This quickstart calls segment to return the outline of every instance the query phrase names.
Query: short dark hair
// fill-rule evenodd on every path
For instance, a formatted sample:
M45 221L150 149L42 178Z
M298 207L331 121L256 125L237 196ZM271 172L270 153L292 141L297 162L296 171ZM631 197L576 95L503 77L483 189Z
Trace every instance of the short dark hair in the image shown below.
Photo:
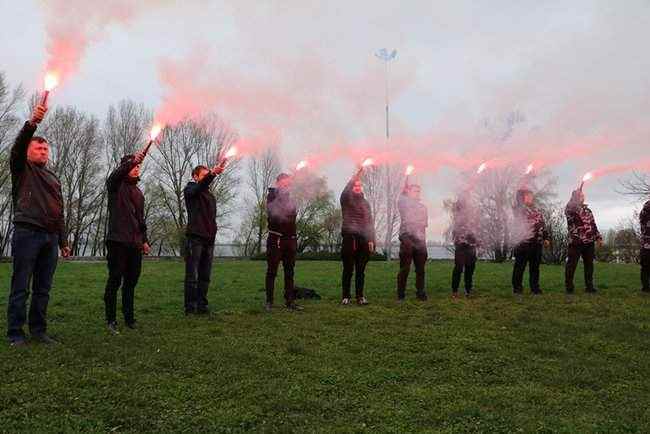
M49 144L49 142L44 138L40 136L33 136L30 142L33 141L34 141L41 144L44 143Z
M276 182L279 182L284 179L290 178L290 175L286 173L280 173L276 178Z
M208 171L209 169L204 165L197 165L192 171L192 177L198 177L199 173L203 170L204 170Z

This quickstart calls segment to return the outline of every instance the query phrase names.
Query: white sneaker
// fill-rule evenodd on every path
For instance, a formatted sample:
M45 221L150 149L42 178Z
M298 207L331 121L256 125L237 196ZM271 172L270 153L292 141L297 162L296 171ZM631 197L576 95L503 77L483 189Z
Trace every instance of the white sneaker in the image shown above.
M341 302L341 305L349 305L350 303L350 299L348 298L343 298Z
M357 304L360 305L367 305L368 303L367 299L364 297L362 297L357 299Z

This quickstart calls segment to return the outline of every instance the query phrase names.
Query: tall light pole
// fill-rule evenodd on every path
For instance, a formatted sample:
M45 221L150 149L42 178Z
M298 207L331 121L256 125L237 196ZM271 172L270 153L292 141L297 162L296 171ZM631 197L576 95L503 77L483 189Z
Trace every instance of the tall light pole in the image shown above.
M392 60L396 58L397 50L393 49L390 53L386 48L382 48L374 55L385 63L385 100L386 122L386 139L389 140L389 97L388 76L389 78L388 70L389 64Z

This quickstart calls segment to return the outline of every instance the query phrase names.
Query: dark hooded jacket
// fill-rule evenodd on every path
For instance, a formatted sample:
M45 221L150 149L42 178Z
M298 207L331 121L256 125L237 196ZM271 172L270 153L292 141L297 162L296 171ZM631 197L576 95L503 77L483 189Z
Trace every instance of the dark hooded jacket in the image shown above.
M118 167L110 174L106 182L108 194L108 223L106 240L123 243L139 248L145 243L148 243L147 230L144 214L144 195L137 185L139 178L130 178L128 175L132 168L137 164L133 156L125 156Z
M641 235L641 242L642 248L646 249L650 249L650 200L645 203L643 208L639 215Z
M565 209L565 213L567 220L567 224L570 241L570 244L588 244L602 239L601 235L598 230L593 214L589 207L585 204L580 204L576 199L575 191L571 199L568 203Z
M65 228L63 199L60 181L55 174L43 165L38 165L27 160L27 150L37 126L27 121L19 133L11 150L10 165L12 184L12 197L14 213L13 221L15 225L25 225L38 228L49 233L58 234L58 242L60 247L67 247L67 236Z
M354 235L363 237L370 242L375 242L375 230L370 206L363 193L357 194L353 192L353 186L356 178L352 178L348 183L341 194L340 201L342 212L342 235Z
M297 230L296 226L297 210L296 204L292 199L287 189L269 188L267 196L267 209L268 229L269 233L286 238L291 238L296 236Z
M210 243L214 243L217 231L216 216L216 199L210 190L210 186L216 176L209 172L200 182L190 181L184 189L184 198L188 214L188 221L186 233L189 236L193 236L198 237Z
M428 226L428 211L425 205L420 201L409 197L405 188L398 200L398 208L400 215L401 222L400 227L400 238L407 236L423 242L426 241L426 229Z

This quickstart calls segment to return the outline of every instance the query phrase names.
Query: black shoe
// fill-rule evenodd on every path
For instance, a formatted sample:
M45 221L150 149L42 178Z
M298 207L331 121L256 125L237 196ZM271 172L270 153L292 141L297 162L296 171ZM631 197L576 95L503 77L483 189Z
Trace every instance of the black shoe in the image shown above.
M471 290L465 290L465 292L464 293L466 298L470 298L471 296Z
M418 293L420 294L416 294L416 299L419 301L427 301L428 299L426 293Z
M114 335L119 335L120 333L118 329L118 325L116 321L109 321L111 322L107 322L107 328L110 333Z
M643 288L642 287L641 292L646 293L650 293L650 288Z
M273 303L267 302L264 306L264 310L269 313L271 313L273 308Z
M536 289L538 290L533 290L530 292L534 295L542 295L542 293L543 293L541 289Z
M13 347L23 347L27 345L27 342L24 336L17 336L9 338L9 345Z
M594 294L598 292L596 288L589 288L591 289L586 289L585 292L587 293Z
M199 307L201 308L197 308L196 313L198 315L208 315L210 314L210 310L206 307Z
M452 293L452 298L457 299L459 295L458 296L458 292L457 290L453 290Z
M403 304L405 302L405 298L403 297L398 297L397 302L399 304Z
M286 309L290 311L300 311L304 310L304 308L294 302L293 302L286 304Z
M523 289L513 289L513 295L523 295Z
M193 315L197 313L196 309L194 308L186 308L184 312L186 316Z
M40 333L32 335L32 339L36 341L37 342L48 345L54 345L59 343L59 342L49 336L45 333Z
M134 321L128 322L126 322L126 327L132 330L134 330L138 328L137 323L135 320Z

